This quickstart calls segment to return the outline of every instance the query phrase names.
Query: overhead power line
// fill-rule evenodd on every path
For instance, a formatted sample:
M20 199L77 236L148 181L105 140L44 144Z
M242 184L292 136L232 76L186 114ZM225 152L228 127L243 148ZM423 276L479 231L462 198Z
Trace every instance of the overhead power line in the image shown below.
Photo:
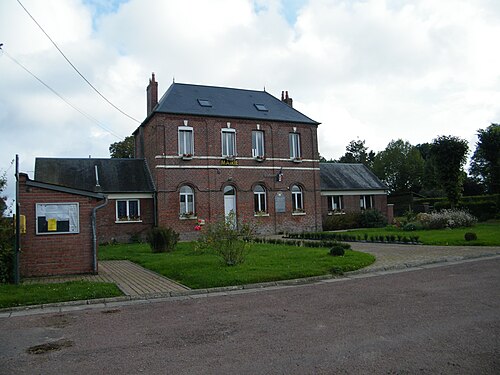
M4 49L0 47L0 50L4 52L2 53L6 56L13 62L23 69L40 83L57 96L68 105L77 111L85 117L110 134L121 140L125 139L111 130L101 123L101 122L82 110L77 107L70 102L60 94L38 77L22 64L8 53Z
M54 41L43 28L23 5L20 0L16 0L19 4L35 23L45 35L64 58L69 64L88 85L103 99L114 108L127 117L137 123L141 123L141 122L123 111L109 100L81 73L63 52Z

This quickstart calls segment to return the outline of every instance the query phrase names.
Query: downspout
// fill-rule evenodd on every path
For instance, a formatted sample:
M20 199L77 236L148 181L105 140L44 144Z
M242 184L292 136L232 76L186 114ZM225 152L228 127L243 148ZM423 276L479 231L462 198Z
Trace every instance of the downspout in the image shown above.
M96 223L96 216L97 210L98 210L105 207L108 203L108 199L107 195L104 195L104 203L93 208L92 211L91 215L92 235L92 239L93 261L92 267L94 275L98 273L97 260L97 244Z

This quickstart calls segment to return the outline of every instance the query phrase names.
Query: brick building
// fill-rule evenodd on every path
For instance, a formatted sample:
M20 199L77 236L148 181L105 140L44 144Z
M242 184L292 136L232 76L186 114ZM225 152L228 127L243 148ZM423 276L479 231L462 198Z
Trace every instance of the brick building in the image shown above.
M392 220L392 212L386 200L387 188L364 165L319 163L317 133L318 123L293 108L293 100L283 91L281 100L261 91L173 83L158 102L158 85L153 74L147 89L147 117L135 131L135 159L92 159L36 158L34 181L23 175L20 182L21 214L26 217L26 234L22 235L21 275L28 276L97 272L97 243L124 242L144 237L147 230L155 225L169 227L180 233L182 239L193 239L196 235L194 228L200 221L208 223L228 216L232 211L237 220L252 223L260 234L322 230L322 222L326 216L349 211L376 208Z
M199 220L211 221L226 216L232 211L240 221L255 223L258 233L269 233L322 230L317 130L318 123L293 108L291 98L283 91L281 101L264 91L257 91L173 83L158 103L157 83L153 74L147 89L147 118L134 133L136 157L145 159L150 167L156 188L158 224L173 228L186 238L194 235L194 227Z

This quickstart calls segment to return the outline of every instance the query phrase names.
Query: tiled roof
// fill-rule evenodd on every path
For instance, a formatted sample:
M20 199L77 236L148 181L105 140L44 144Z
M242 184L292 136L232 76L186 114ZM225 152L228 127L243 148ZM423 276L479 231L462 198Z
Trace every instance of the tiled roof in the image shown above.
M153 112L176 114L184 114L215 117L239 118L261 120L267 120L318 125L318 123L267 92L232 88L173 83L160 100Z
M106 159L78 158L37 158L35 162L35 181L69 188L87 191L109 193L149 193L154 191L154 187L150 173L144 160L142 159L120 159L116 158ZM98 178L99 186L96 186Z
M379 180L365 165L361 164L333 163L320 163L320 187L322 191L341 190L388 190L388 187Z

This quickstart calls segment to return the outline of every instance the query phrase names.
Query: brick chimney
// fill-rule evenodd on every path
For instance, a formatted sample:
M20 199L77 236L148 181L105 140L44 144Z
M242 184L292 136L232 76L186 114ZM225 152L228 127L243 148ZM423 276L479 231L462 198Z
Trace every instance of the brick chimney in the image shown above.
M291 97L289 97L288 92L289 91L282 91L281 98L281 100L291 107L293 108L293 101Z
M149 116L158 102L158 84L155 80L155 75L156 74L152 73L152 78L149 79L149 85L148 85L146 90L147 94L147 112L146 116Z

